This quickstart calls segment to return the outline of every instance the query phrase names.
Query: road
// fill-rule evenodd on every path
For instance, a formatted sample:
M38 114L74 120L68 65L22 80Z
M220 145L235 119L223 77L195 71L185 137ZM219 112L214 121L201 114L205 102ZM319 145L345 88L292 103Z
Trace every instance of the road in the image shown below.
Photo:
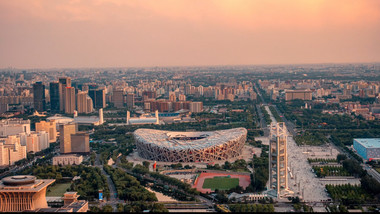
M117 196L117 191L115 186L110 176L105 172L102 164L100 163L99 154L97 154L96 157L95 162L95 166L99 168L100 168L102 174L106 176L107 178L107 182L110 192L110 199L100 204L104 204L110 205L113 207L114 211L117 209L117 204L121 203L125 203L124 202L123 200L119 200Z
M279 111L276 105L270 105L274 107L278 114L282 119L285 123L286 126L288 130L292 136L296 136L296 131L295 131L296 129L294 124L287 120L283 114Z

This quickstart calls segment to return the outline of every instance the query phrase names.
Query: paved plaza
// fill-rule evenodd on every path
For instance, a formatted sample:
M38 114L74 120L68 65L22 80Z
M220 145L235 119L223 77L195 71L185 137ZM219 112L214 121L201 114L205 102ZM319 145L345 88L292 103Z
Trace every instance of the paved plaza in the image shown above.
M325 190L325 186L315 175L311 170L312 169L310 165L307 160L308 155L304 153L302 148L298 146L292 137L288 137L287 145L288 157L288 165L290 170L289 174L288 185L290 191L294 193L294 196L298 196L303 199L307 202L315 202L324 201L330 199L330 198ZM265 107L270 116L272 121L276 122L268 106ZM290 135L287 129L287 135Z

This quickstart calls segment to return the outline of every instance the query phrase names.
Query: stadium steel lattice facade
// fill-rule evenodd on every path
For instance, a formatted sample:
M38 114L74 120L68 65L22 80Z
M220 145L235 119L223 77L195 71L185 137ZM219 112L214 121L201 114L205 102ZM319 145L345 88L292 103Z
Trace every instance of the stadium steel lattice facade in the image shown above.
M247 132L246 128L235 128L233 129L204 132L177 132L148 129L137 129L134 133L137 149L140 157L151 160L166 162L208 162L218 160L226 160L240 155L246 140Z

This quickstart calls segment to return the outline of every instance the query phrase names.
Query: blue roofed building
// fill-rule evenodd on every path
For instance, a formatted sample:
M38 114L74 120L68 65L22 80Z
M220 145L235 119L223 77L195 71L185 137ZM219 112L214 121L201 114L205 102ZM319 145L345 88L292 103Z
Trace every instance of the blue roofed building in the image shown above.
M354 148L361 157L366 160L373 159L380 159L380 138L358 138L353 140L353 146Z

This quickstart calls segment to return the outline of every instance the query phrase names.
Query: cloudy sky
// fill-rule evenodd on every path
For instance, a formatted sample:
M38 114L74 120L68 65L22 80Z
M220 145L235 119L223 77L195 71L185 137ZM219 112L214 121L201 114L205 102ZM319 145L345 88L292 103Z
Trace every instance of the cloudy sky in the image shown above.
M0 68L11 67L26 68L93 67L162 66L193 65L227 65L307 63L380 62L380 0L374 0L0 0Z

